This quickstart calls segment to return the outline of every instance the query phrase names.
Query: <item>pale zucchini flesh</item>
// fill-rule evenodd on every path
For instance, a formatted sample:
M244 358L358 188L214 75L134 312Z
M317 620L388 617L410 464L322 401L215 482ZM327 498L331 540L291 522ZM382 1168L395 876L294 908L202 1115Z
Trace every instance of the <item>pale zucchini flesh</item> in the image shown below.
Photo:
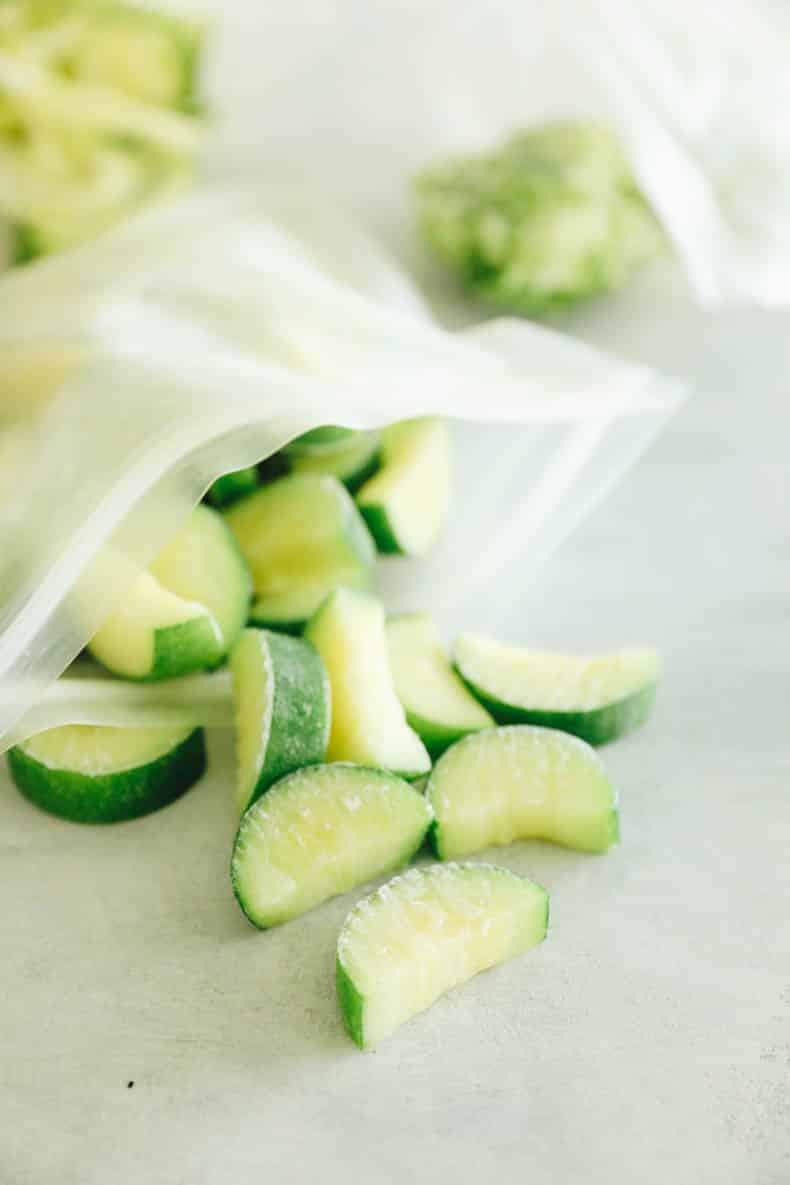
M353 492L369 479L378 467L380 448L380 433L373 431L345 433L327 442L305 443L303 437L285 450L291 471L298 473L328 474L337 478Z
M357 502L381 552L413 555L424 554L436 540L444 523L449 507L451 488L450 440L447 426L442 420L426 418L400 422L389 427L382 432L381 469L357 492Z
M335 477L315 474L294 474L278 479L232 506L225 516L251 569L255 596L249 619L259 625L292 630L300 629L330 591L338 585L366 588L371 584L376 551L368 531L347 490Z
M377 599L369 594L348 589L337 589L324 603L308 624L305 634L314 644L324 660L332 690L332 723L328 752L329 760L349 761L393 771L407 777L417 777L430 769L430 757L423 743L407 722L404 710L396 694L390 669L383 607Z
M403 780L391 774L344 763L306 767L285 777L254 802L242 817L234 847L231 866L232 887L242 910L253 924L264 929L286 922L327 900L407 863L423 842L431 817L426 799Z
M222 659L245 623L249 605L250 579L243 557L219 513L205 506L198 506L184 526L128 590L122 603L112 612L91 640L88 648L101 663L116 674L129 679L167 679L217 665Z
M499 723L530 723L567 731L595 745L606 743L636 728L646 720L652 708L660 675L660 660L655 650L645 649L588 657L539 652L504 644L493 639L465 633L458 640L455 652L456 667L470 690Z
M620 837L616 795L597 753L581 739L555 730L525 725L498 727L466 737L448 750L434 767L425 790L434 814L431 836L434 849L441 859L454 859L493 846L534 837L588 852L604 852Z
M371 1048L416 1014L428 1008L442 994L484 970L528 951L545 938L548 922L548 896L540 886L507 870L483 864L449 864L410 869L359 902L347 917L339 937L337 949L337 991L341 1013L349 1035L360 1048Z
M432 758L438 757L450 745L469 733L493 726L493 718L469 692L451 665L435 624L428 614L416 613L391 617L387 623L387 637L390 663L396 692L406 712L407 721L422 739Z
M222 654L226 653L246 623L251 593L251 578L243 556L222 515L207 506L196 507L187 523L158 555L150 566L150 572L163 587L176 594L204 605L220 630Z
M89 643L89 650L100 663L117 675L131 679L154 679L174 677L217 664L222 655L222 635L217 623L203 605L185 600L164 588L149 572L142 572L128 591L123 601L108 617Z

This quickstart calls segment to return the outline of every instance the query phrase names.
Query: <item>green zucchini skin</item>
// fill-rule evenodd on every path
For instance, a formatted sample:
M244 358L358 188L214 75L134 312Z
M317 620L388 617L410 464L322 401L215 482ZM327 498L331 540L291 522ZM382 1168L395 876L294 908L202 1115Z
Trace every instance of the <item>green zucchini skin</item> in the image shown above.
M206 770L206 751L203 728L196 728L174 749L146 765L93 777L76 771L60 769L54 770L31 757L19 746L10 749L7 755L11 777L24 797L46 812L74 822L99 824L120 822L144 816L175 801L198 781Z
M463 669L455 668L472 694L491 714L498 724L529 724L567 732L597 747L611 742L641 726L650 716L657 694L657 683L652 683L619 700L588 711L556 711L522 707L505 703L487 693L484 689L464 675Z

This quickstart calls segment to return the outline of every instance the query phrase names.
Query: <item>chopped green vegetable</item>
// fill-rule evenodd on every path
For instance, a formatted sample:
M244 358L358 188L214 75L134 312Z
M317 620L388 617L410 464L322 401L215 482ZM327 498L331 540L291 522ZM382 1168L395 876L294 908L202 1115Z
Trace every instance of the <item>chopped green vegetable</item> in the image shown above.
M354 491L373 475L379 463L380 437L378 432L351 432L340 429L317 429L293 442L283 451L292 472L326 474L333 475L343 482L349 490ZM327 436L316 437L316 433L331 433Z
M304 768L280 780L248 809L241 821L234 847L231 870L234 892L245 914L254 925L264 928L283 923L333 897L407 863L421 845L432 816L425 798L402 779L380 770L340 763Z
M383 606L374 596L348 588L338 588L326 600L307 625L306 634L321 654L328 672L332 691L332 720L328 754L331 760L356 762L363 765L387 769L409 778L419 777L430 769L430 758L421 740L409 726L403 708L396 695L390 667Z
M386 553L421 555L434 543L443 526L449 506L451 489L451 460L448 427L441 419L421 418L395 423L382 432L381 469L357 492L357 503L380 551Z
M196 507L187 523L129 589L122 604L110 614L88 645L92 654L107 668L122 677L140 679L170 678L219 664L245 625L250 599L251 583L249 573L233 537L220 514L204 505Z
M331 710L329 681L322 660L313 646L306 640L264 630L248 629L242 633L230 656L236 712L236 736L238 761L237 804L240 814L273 783L295 769L323 761L328 743Z
M546 937L548 922L548 895L540 886L505 869L485 864L449 864L408 870L360 901L347 916L338 940L336 968L337 992L341 1013L349 1035L360 1048L370 1048L416 1014L428 1008L442 994L480 972L528 951Z
M493 845L507 844L519 839L538 838L583 851L604 852L616 841L619 835L616 796L597 753L580 739L555 730L519 725L486 730L466 737L446 751L433 769L425 789L435 816L431 839L441 859L455 859Z
M604 744L636 728L646 720L653 706L660 672L660 656L653 650L631 650L600 656L574 656L532 651L473 634L464 634L458 640L455 653L456 667L473 694L491 713L499 723L531 723L572 733L594 745Z
M518 134L490 153L455 160L426 171L417 181L418 221L426 241L441 261L451 267L470 291L501 308L532 315L620 286L638 265L659 251L665 241L657 220L638 189L618 140L608 129L585 123L556 123Z
M466 689L461 679L452 668L433 620L427 614L415 613L390 617L386 627L390 663L396 692L405 710L408 722L421 738L434 759L457 740L470 733L493 726L494 722L491 716Z
M165 806L189 789L203 774L206 762L203 730L180 727L131 728L81 725L68 725L41 732L8 751L9 773L24 796L41 808L68 820L90 823L109 823L135 818Z
M245 556L253 576L255 595L249 618L254 624L292 632L299 630L332 589L339 585L366 587L372 582L376 548L348 490L334 477L314 474L294 474L275 480L232 506L225 517Z

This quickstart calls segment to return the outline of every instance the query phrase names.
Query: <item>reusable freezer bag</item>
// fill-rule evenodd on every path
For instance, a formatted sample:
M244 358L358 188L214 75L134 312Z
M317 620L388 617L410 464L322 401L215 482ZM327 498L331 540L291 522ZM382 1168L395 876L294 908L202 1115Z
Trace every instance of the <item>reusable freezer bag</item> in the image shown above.
M108 696L93 680L67 679L47 690L84 647L100 623L218 475L262 459L304 430L331 422L362 429L417 415L442 415L454 422L456 496L444 540L429 558L382 563L380 589L391 609L428 605L446 625L505 626L519 595L513 576L525 580L631 463L676 406L682 389L647 368L627 364L551 330L504 318L452 334L439 326L399 267L357 228L309 191L275 185L208 188L185 201L145 214L100 241L8 275L0 283L0 390L3 394L0 479L0 726L4 744L65 720L134 724L163 711L198 722L217 722L228 698L222 674L180 681L176 692L116 684Z

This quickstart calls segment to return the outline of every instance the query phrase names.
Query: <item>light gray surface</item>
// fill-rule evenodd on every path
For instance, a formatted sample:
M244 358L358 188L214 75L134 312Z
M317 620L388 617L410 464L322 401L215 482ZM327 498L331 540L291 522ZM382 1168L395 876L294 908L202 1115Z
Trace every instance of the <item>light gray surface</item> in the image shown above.
M790 933L788 911L790 829L787 691L790 665L787 453L790 353L783 319L752 316L704 317L687 309L681 291L647 285L589 316L582 327L594 338L697 377L703 387L633 474L555 560L539 585L523 598L524 635L551 646L603 646L653 640L664 650L667 673L656 716L645 730L604 753L621 793L624 841L613 853L597 859L530 842L488 855L545 883L552 896L552 932L542 948L455 991L371 1054L358 1053L342 1032L334 1001L332 948L350 896L268 935L251 931L233 902L226 874L232 824L228 738L216 737L212 774L180 803L146 820L103 830L64 824L38 813L3 782L0 798L0 999L0 1181L5 1185L233 1185L430 1181L440 1185L576 1185L784 1185L790 1178Z

